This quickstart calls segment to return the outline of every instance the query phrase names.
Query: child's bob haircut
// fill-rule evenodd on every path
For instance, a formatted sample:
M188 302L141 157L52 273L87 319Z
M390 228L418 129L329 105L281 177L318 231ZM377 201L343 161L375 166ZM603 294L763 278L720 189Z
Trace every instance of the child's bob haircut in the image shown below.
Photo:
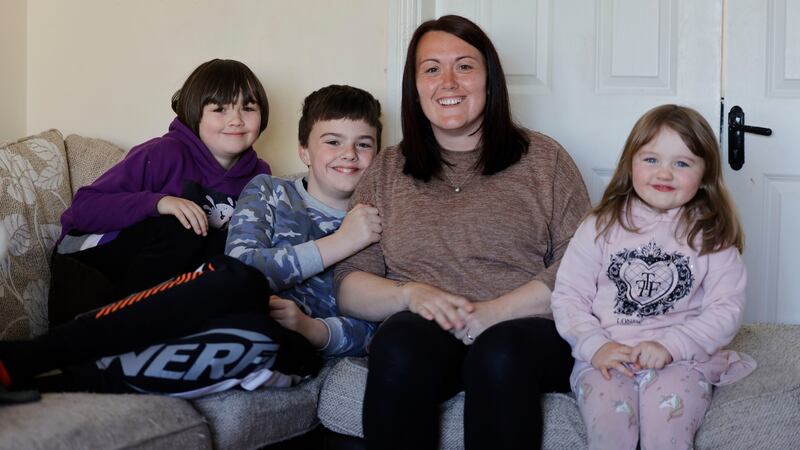
M690 151L704 160L705 168L700 187L694 197L685 205L680 219L682 232L687 244L695 250L695 239L701 235L700 255L734 246L741 252L744 245L744 235L732 200L724 184L719 145L710 126L700 114L691 108L669 104L652 108L637 121L627 139L615 172L606 189L600 202L590 213L597 216L598 237L606 234L615 222L629 231L637 231L630 215L632 201L638 197L633 187L632 172L634 154L647 144L665 127L677 133Z
M260 107L261 119L259 132L263 132L267 125L269 117L269 106L267 96L261 83L252 71L243 63L233 60L213 59L198 66L189 76L182 86L172 97L172 109L176 112L179 119L198 136L203 107L209 104L226 105L235 103L241 93L243 104L254 103Z
M345 119L355 121L361 120L376 129L376 150L379 151L381 147L382 124L380 120L381 108L379 101L368 92L361 89L346 85L330 85L313 92L305 98L302 108L302 113L298 126L298 139L301 146L307 147L310 133L315 123L322 121Z

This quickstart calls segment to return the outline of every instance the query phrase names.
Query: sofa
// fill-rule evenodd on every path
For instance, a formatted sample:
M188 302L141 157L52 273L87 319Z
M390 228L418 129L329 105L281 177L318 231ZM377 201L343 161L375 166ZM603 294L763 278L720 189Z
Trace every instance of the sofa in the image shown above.
M0 407L0 449L185 449L254 449L280 443L323 426L328 432L327 447L359 447L358 438L362 436L361 413L367 369L366 358L346 358L328 362L318 376L289 389L260 389L253 392L234 390L190 401L160 396L76 393L44 394L41 402ZM26 339L47 330L47 297L49 277L49 255L58 236L60 213L67 207L76 188L88 184L124 155L124 150L106 141L73 135L64 138L56 129L0 146L0 223L11 238L7 257L0 262L0 339ZM757 370L737 384L716 388L710 409L694 441L697 449L757 449L798 448L794 433L800 426L800 325L747 324L742 329L730 347L750 354L760 363ZM545 419L543 448L550 449L586 449L586 437L573 395L548 393L544 398ZM441 449L463 448L463 392L442 405Z

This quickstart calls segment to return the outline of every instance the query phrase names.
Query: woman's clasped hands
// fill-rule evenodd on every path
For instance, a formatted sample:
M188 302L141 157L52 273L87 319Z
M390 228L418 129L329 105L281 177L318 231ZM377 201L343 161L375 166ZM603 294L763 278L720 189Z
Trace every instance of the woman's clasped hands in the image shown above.
M428 320L434 320L443 329L452 333L455 337L466 345L471 345L478 336L489 327L501 321L497 313L495 304L491 301L473 302L465 297L453 294L426 283L409 282L403 284L404 293L407 300L408 309Z

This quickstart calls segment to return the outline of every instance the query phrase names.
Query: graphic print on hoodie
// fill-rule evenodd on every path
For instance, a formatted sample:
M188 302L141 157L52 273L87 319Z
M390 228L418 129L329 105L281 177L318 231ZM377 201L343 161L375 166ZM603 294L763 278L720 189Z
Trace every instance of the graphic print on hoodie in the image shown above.
M694 281L689 258L677 251L672 253L666 252L652 239L648 244L632 250L626 248L612 255L606 276L617 286L614 313L631 317L631 323L638 323L642 318L664 314L689 293L693 285Z

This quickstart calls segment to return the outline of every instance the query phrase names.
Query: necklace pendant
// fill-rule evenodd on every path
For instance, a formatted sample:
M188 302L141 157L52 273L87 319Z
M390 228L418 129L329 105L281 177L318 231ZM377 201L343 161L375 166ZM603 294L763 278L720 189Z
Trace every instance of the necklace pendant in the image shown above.
M459 187L455 187L454 190L455 193L459 193L461 192L461 188Z

